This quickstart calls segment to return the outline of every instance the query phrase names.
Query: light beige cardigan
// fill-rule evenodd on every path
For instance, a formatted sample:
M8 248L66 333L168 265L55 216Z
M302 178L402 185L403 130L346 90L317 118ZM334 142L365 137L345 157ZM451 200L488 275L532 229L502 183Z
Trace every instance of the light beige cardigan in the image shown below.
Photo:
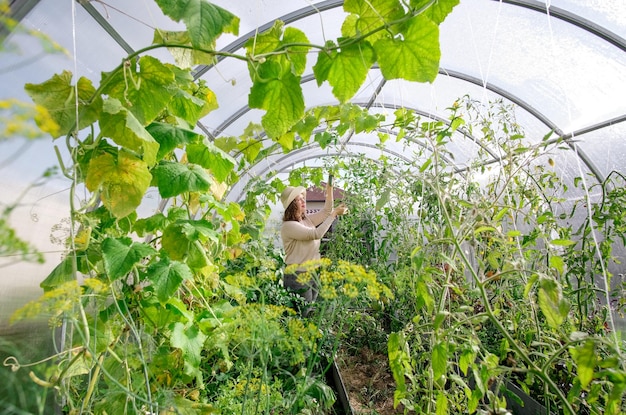
M310 260L320 259L320 253L319 251L321 239L331 226L335 218L332 214L333 208L333 197L325 199L325 204L323 209L317 212L307 216L301 221L283 221L281 229L281 236L285 253L285 262L287 265L296 264L300 264Z

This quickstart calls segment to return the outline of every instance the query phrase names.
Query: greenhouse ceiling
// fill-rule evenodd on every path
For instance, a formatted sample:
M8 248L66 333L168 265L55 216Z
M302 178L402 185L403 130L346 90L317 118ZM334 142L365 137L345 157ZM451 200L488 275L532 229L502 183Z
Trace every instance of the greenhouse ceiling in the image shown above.
M622 0L557 0L549 1L519 0L461 0L440 25L439 35L441 55L438 73L432 82L411 82L398 79L386 80L377 64L371 68L363 85L349 101L376 114L389 116L398 108L410 108L426 119L447 121L449 107L463 95L482 102L501 100L514 106L516 120L522 127L528 140L536 143L547 137L559 139L572 151L560 153L552 160L559 175L570 181L578 175L602 181L613 171L623 172L626 156L626 3ZM11 0L10 13L27 31L5 29L0 70L0 100L31 101L24 88L27 83L37 84L65 71L97 81L102 73L113 70L128 55L151 45L155 29L182 30L183 26L163 14L155 1ZM244 42L273 26L276 20L303 31L311 44L322 45L341 36L341 26L347 15L343 1L217 0L212 2L240 18L237 34L227 34L217 39L216 49L223 52L217 64L194 66L194 78L203 80L216 95L218 107L199 120L195 129L210 139L240 135L251 123L260 124L264 111L250 108L248 98L252 84L246 62L226 55L245 55ZM49 138L34 140L17 137L2 137L2 185L5 201L20 199L28 218L36 222L48 217L63 217L63 200L67 200L67 183L60 177L40 181L41 176L64 157ZM246 182L252 177L286 173L295 166L318 163L325 157L364 154L375 159L381 154L408 160L407 148L393 139L380 146L372 133L354 133L341 136L341 146L325 149L314 143L288 153L276 152L250 167L228 194L233 201L242 197ZM455 171L464 172L470 168L469 160L481 148L492 156L490 163L497 163L501 154L481 142L481 137L462 129L450 147ZM314 58L309 56L301 81L306 108L338 103L328 82L318 86L313 73ZM175 60L164 48L144 52L168 63ZM53 43L40 42L33 33L47 36Z

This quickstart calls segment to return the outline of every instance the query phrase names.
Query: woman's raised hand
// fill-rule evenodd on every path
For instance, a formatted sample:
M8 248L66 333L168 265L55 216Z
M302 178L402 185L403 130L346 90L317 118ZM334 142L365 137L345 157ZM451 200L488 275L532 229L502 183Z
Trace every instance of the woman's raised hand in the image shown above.
M334 212L335 216L339 216L344 215L348 213L348 209L346 205L343 203L333 209L333 214Z

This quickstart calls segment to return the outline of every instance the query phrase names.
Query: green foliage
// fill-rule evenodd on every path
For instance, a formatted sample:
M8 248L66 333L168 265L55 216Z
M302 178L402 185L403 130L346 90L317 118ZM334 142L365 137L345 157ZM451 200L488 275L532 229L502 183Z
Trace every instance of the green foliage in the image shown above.
M15 321L45 313L54 327L64 323L69 333L52 367L32 376L37 384L61 394L67 413L163 413L320 414L328 412L336 398L322 378L340 342L349 340L366 313L381 324L377 339L385 339L397 390L393 399L408 410L426 414L497 412L506 406L499 387L511 379L559 413L620 413L626 384L626 371L621 342L607 332L608 310L597 301L598 288L590 275L605 274L604 265L612 259L611 242L623 240L623 187L602 183L603 200L578 230L558 222L575 214L558 215L566 189L554 172L539 161L542 154L559 150L557 141L528 145L509 108L495 104L483 109L468 98L452 104L448 121L423 121L408 109L397 110L393 121L348 102L364 82L366 70L377 63L385 77L432 83L437 73L439 58L438 27L459 0L398 2L394 0L346 1L342 37L321 47L308 44L307 35L280 22L247 42L245 57L213 50L221 33L238 33L239 19L203 0L180 2L157 0L164 13L188 28L182 33L155 31L155 44L125 58L116 69L103 73L99 84L64 72L26 89L36 105L38 126L54 139L65 135L71 162L61 170L71 181L72 194L83 184L91 194L78 209L71 200L72 231L65 258L41 284L45 295L15 313ZM337 221L323 259L300 278L317 282L322 300L304 319L301 301L280 286L284 263L271 242L262 238L269 213L268 204L285 184L253 179L241 204L223 201L224 193L250 166L271 154L299 149L312 140L323 149L337 145L344 134L365 132L377 134L381 147L389 137L379 131L384 126L397 130L397 141L426 143L405 162L389 158L340 160L330 168L343 183L350 214ZM190 64L210 62L219 55L247 62L252 83L248 106L264 110L262 126L250 125L237 137L221 137L211 143L192 131L199 119L217 106L217 97L200 81L193 81ZM328 82L341 105L306 109L300 83L309 50L320 48L314 72L318 85ZM447 147L460 127L488 143L468 165L468 176L453 174L448 161L454 157ZM143 218L141 206L155 189L170 205ZM322 169L293 170L290 184L322 181ZM178 66L166 64L143 53L158 47L177 51ZM1 239L19 252L25 247L9 233ZM495 148L502 161L493 171L486 162ZM604 231L602 243L588 236L597 229ZM373 336L354 336L354 349ZM486 176L486 185L471 174Z
M192 46L197 49L213 49L216 41L222 34L229 33L238 34L239 26L239 18L226 10L202 0L193 0L182 2L167 0L156 0L156 2L165 14L177 22L183 21L188 28L187 32Z
M541 142L533 147L523 142L523 133L508 110L496 102L485 109L464 98L450 108L449 123L422 123L417 116L397 111L396 124L404 129L403 139L427 142L434 151L414 154L426 160L419 169L380 157L376 162L355 157L348 161L333 159L333 166L341 165L339 181L343 183L350 214L340 219L323 249L331 257L348 259L377 270L382 280L389 283L395 297L369 313L378 321L388 322L381 329L387 333L391 369L396 381L395 403L418 413L494 413L505 408L506 382L513 382L557 413L620 412L623 396L621 377L624 367L622 346L608 329L611 315L601 300L605 295L590 275L600 275L612 258L605 243L602 258L596 256L598 250L590 232L602 228L588 222L575 233L568 221L557 220L575 218L575 208L559 218L553 212L563 210L567 188L539 159L544 154L559 151L559 142ZM471 132L479 132L486 142L498 148L506 162L491 175L481 160L490 154L480 152L474 162L478 172L490 178L485 185L447 172L447 145L452 129L463 125ZM615 240L621 214L618 190L613 191L615 206L606 195L601 204L591 206L593 212L607 212L607 216L594 215L603 225L606 239ZM361 338L353 336L354 347L360 347Z
M71 85L72 73L66 70L62 74L53 76L50 80L38 85L26 84L25 89L34 102L41 107L47 109L49 115L54 123L38 121L38 125L43 131L48 133L54 138L69 134L76 128L76 112L80 109L81 117L78 125L79 129L85 128L98 119L98 113L102 107L102 100L97 96L92 104L83 105L88 103L94 98L95 90L90 80L82 77L75 86Z
M8 214L3 214L0 218L0 256L7 257L13 255L19 256L20 260L28 261L43 262L43 256L34 249L31 244L19 237L9 223L8 218Z

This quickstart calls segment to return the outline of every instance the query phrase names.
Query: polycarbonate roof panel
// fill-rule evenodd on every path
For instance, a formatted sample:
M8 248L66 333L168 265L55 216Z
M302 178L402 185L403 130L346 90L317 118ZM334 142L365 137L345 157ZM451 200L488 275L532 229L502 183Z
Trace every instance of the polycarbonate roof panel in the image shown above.
M372 101L375 106L391 109L404 104L423 113L447 116L445 109L457 98L466 94L480 100L494 100L500 91L513 101L524 105L526 110L516 110L517 118L524 128L529 139L540 140L552 126L562 133L576 131L626 115L626 102L621 95L626 86L626 54L623 48L626 31L626 2L619 0L560 0L545 2L529 0L463 0L441 26L441 67L451 75L440 74L433 84L414 84L402 81L388 81L379 93L380 71L374 68L353 100L363 106ZM0 72L3 87L0 97L16 97L29 101L22 88L25 82L38 83L65 69L88 77L98 83L101 72L113 69L126 54L124 46L137 50L151 43L154 29L179 30L183 26L165 17L153 1L110 0L105 3L96 2L78 3L40 0L23 22L28 27L49 35L67 50L70 56L45 54L28 39L13 35L9 40L19 43L25 53L21 56L3 55L2 68L16 68ZM290 26L301 28L313 43L321 45L328 39L335 40L345 17L340 1L330 0L314 3L310 1L256 0L245 1L217 0L213 2L240 17L239 37L247 36L260 27L270 27L276 18L285 18ZM200 76L216 94L220 107L202 120L204 132L238 136L250 122L259 123L262 111L246 109L250 84L247 65L238 59L226 58L213 67L201 67ZM326 83L319 89L313 80L303 83L306 107L336 103ZM242 54L241 44L246 40L227 34L218 39L218 47ZM456 160L462 167L472 153L464 145L455 143ZM579 149L592 155L594 163L601 165L603 155L585 143ZM172 60L165 50L149 52L166 61ZM311 53L304 79L309 76L316 57ZM620 143L616 139L612 146L615 154L624 154ZM609 34L614 44L599 36L599 32ZM42 160L42 168L56 164L51 156L48 165ZM619 167L618 161L609 163ZM600 132L585 137L599 136Z
M613 171L619 172L623 174L626 166L626 123L621 123L574 137L577 141L579 146L591 159L595 161L597 167L602 173L606 177Z
M571 24L543 13L518 6L492 1L468 0L462 2L443 24L441 33L442 49L441 66L478 77L486 83L492 83L527 102L555 123L563 132L567 133L626 113L626 103L622 98L623 90L615 86L626 86L626 56L623 51L592 34Z
M597 25L615 33L622 38L626 38L626 2L619 0L552 0L549 2L550 8L558 7L570 11L575 14L581 16Z

